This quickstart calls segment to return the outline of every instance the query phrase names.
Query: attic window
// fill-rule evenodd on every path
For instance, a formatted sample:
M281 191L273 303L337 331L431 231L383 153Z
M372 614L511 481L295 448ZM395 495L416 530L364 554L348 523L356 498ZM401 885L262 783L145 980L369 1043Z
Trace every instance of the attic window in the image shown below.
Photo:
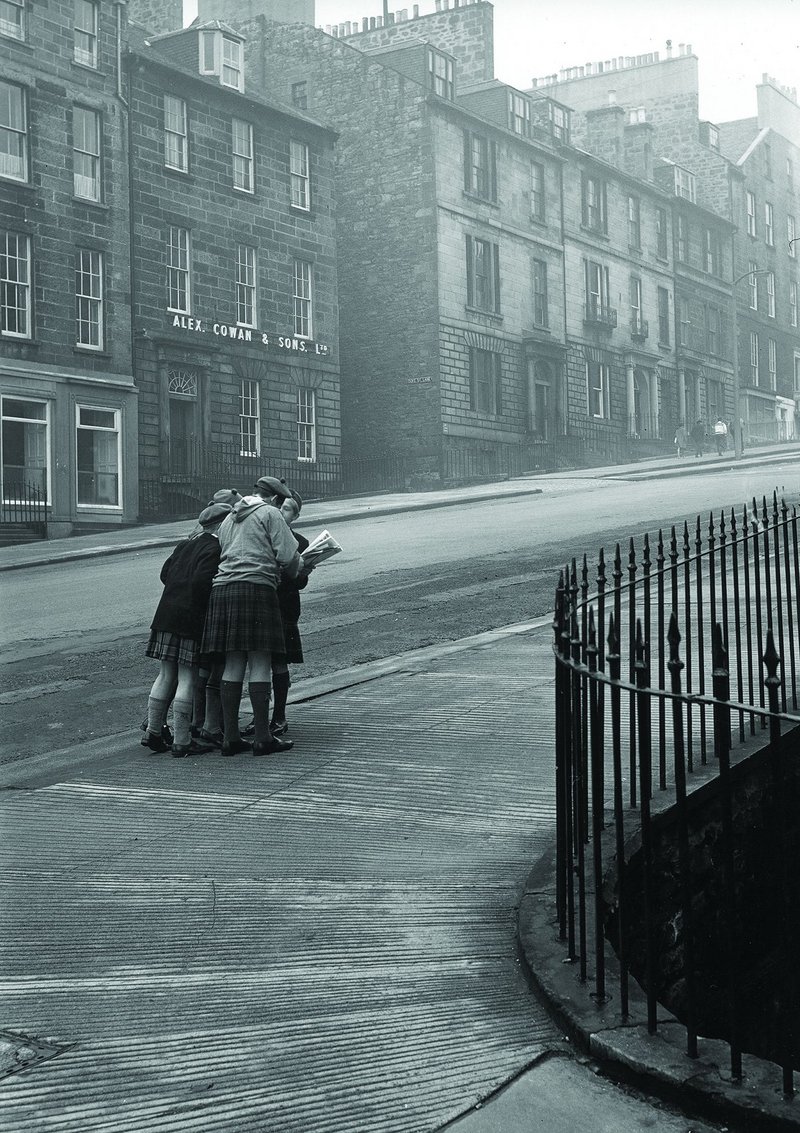
M508 91L508 121L509 129L516 134L526 137L531 137L531 108L529 99L512 91Z
M688 200L692 202L696 202L696 184L694 174L675 165L674 170L674 187L675 195Z
M242 40L226 35L220 30L205 30L200 32L199 41L199 65L201 74L218 76L222 85L241 91L244 89Z
M717 126L709 123L708 128L708 143L710 148L718 152L720 148L720 139L719 130Z
M452 59L429 47L428 52L428 86L436 95L454 101L454 64Z
M549 118L551 134L558 141L568 143L569 141L571 123L569 110L558 103L549 102Z

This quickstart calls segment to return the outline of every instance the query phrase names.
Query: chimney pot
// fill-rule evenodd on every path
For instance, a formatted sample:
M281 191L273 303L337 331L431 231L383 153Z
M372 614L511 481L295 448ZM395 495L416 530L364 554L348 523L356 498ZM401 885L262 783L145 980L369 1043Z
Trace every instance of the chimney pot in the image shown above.
M419 18L419 4L414 4L412 7L413 17L414 19Z

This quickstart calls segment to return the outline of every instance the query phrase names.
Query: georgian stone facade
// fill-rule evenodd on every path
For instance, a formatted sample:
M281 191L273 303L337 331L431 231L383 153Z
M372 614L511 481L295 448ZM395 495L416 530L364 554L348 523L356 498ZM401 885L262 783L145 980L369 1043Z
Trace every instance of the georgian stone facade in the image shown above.
M218 50L220 40L240 47L242 39L218 20L153 39L132 30L129 72L132 123L135 331L135 370L141 398L141 467L150 506L185 493L186 499L211 488L214 475L245 489L266 472L285 475L302 490L318 489L318 472L340 454L337 282L333 192L333 134L303 114L253 94L243 53L230 49L241 70L200 75L206 34Z
M132 374L128 170L125 145L127 114L118 66L120 39L124 35L114 3L84 3L77 10L73 0L54 0L49 5L26 4L14 9L20 22L4 21L1 28L3 140L0 162L0 263L3 277L0 334L0 402L2 406L2 495L5 520L36 495L46 494L49 535L67 535L74 527L132 522L137 518L137 392Z

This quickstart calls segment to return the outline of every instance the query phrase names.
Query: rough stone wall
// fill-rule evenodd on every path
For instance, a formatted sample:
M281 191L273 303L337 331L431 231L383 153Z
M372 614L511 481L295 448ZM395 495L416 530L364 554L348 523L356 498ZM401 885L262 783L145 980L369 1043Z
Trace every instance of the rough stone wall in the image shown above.
M138 57L133 60L131 89L135 178L133 193L136 233L136 314L139 383L142 389L142 453L144 465L156 464L167 431L168 409L165 387L169 368L185 366L200 374L204 440L239 442L238 394L241 376L258 380L261 393L262 451L277 459L296 457L296 386L317 388L318 456L333 456L339 453L338 322L332 139L297 119L293 121L199 79L194 83L178 72L174 76ZM170 224L191 230L191 317L201 324L176 326L166 308L165 245ZM236 322L236 247L239 242L256 247L258 254L258 328L245 343L214 332L215 324L233 326ZM293 337L293 265L296 257L313 263L313 339L332 348L329 357L279 347L277 336ZM172 171L163 166L163 93L165 89L187 100L189 127L189 174ZM231 113L254 124L255 193L243 193L232 188ZM312 212L301 214L290 207L289 142L293 138L310 144ZM268 333L271 345L264 346L260 333Z
M779 1007L782 1002L795 1020L799 1005L792 975L800 930L795 892L799 829L796 820L800 781L796 763L783 754L784 780L781 794L775 794L775 756L759 752L732 769L733 856L737 958L735 976L742 1009L742 1044L744 1051L777 1060L781 1027ZM718 777L688 798L689 862L695 982L698 1011L696 1024L701 1034L725 1038L729 1032L730 986L726 977L728 949L732 939L723 901L724 851L720 781ZM681 1018L685 1017L687 991L686 968L686 922L683 915L678 840L678 815L674 806L653 820L655 891L651 906L656 933L658 999ZM625 877L628 924L633 925L633 943L627 954L633 974L642 982L644 975L641 856L633 839ZM605 892L608 905L607 932L616 946L616 900L614 879L608 876ZM789 1042L794 1067L800 1065L800 1036ZM781 858L786 865L789 890L781 892ZM785 827L785 844L779 848L777 833L780 823ZM791 751L791 735L783 739L784 752Z
M198 0L198 18L200 22L215 19L221 20L234 26L239 23L260 17L286 23L299 23L315 25L315 0Z
M627 68L606 71L600 74L556 83L538 90L573 107L573 138L578 145L585 145L589 136L587 112L608 106L610 98L626 111L644 107L647 121L652 125L655 155L669 160L694 173L697 179L697 203L726 218L731 219L729 180L730 164L726 158L700 141L698 69L696 56L684 55L673 59ZM618 165L619 159L612 145L605 154L593 146L591 151Z
M619 168L623 160L623 136L627 114L624 108L618 105L614 105L586 111L584 144L585 148Z
M131 23L135 23L146 29L151 34L158 35L179 30L183 25L183 0L128 0L128 17Z
M625 68L609 69L599 74L561 81L535 88L537 93L553 98L582 113L592 108L608 105L611 92L617 103L627 108L643 106L652 107L653 119L661 124L673 118L679 120L685 112L685 106L693 107L696 118L699 100L698 61L694 55L685 55L666 60Z
M460 85L494 78L493 31L493 9L491 3L478 2L396 23L377 29L350 35L346 41L363 52L372 48L398 44L410 40L422 40L454 56L456 60L456 89Z

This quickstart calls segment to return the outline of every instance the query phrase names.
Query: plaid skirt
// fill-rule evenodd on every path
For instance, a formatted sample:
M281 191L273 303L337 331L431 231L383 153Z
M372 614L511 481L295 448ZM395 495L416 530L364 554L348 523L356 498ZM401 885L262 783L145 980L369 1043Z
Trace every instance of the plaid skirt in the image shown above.
M226 653L235 651L252 652L258 651L279 654L285 652L284 638L280 613L275 589L267 585L245 582L231 582L212 587L200 649L203 660L220 661Z
M297 622L283 618L283 630L285 645L285 651L281 654L274 654L273 661L284 664L303 664L304 660L301 636Z
M152 631L145 652L146 656L157 659L172 661L180 664L193 665L197 663L198 657L198 644L195 640L166 631Z

